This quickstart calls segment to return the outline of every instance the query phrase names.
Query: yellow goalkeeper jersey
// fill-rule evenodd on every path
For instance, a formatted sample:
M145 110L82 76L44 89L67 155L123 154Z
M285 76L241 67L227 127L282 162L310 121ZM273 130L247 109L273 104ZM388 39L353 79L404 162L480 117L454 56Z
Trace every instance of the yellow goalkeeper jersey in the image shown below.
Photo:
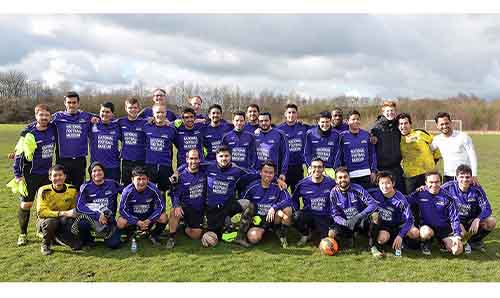
M65 184L65 188L61 191L55 191L52 187L52 185L46 185L41 187L38 191L36 196L37 204L37 217L42 218L58 217L58 211L65 211L70 210L76 207L76 201L78 192L76 188L71 185Z
M434 160L441 158L441 155L438 148L433 148L432 142L433 138L430 134L423 130L415 129L417 130L412 129L410 133L405 136L401 136L400 146L402 157L402 165L405 177L412 177L417 176L434 169L436 165Z

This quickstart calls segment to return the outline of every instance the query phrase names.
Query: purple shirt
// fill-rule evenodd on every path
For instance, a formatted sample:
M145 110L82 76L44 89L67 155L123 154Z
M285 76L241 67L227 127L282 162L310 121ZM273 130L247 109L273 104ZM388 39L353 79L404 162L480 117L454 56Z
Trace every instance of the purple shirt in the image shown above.
M122 190L122 186L114 180L110 179L105 179L103 184L97 185L92 181L87 182L80 187L80 191L77 200L76 211L88 215L98 221L101 213L100 210L105 207L112 211L114 219L117 209L117 196Z
M390 198L385 197L382 192L378 189L371 194L378 204L378 210L380 217L382 225L387 226L401 226L398 236L405 237L408 232L411 228L413 226L414 220L413 216L411 212L410 206L404 195L400 192L396 191L394 195Z
M90 140L91 162L97 161L103 164L104 167L108 169L120 167L120 162L119 141L121 138L121 128L116 120L106 124L101 122L92 125L90 136Z
M132 183L123 189L119 209L120 215L128 221L128 224L134 225L138 223L136 221L149 219L153 223L157 221L166 208L160 191L155 185L150 182L148 182L146 189L139 193Z
M215 153L218 148L219 148L222 143L222 139L225 134L233 129L233 125L229 123L224 120L221 120L219 126L215 127L211 126L209 122L204 128L203 135L203 145L206 153L205 160L216 160Z
M90 120L93 116L92 114L85 112L79 111L75 114L70 114L64 111L54 113L52 121L55 125L57 129L59 158L68 158L85 157L88 153L88 139L91 126Z
M260 182L255 183L248 188L243 196L243 199L247 199L254 203L256 210L256 214L260 216L266 216L270 208L273 208L275 211L282 210L287 207L291 207L290 195L287 190L280 190L278 185L275 183L271 183L268 188L264 188Z
M324 176L323 180L319 183L313 182L312 177L308 176L301 180L297 185L292 197L292 202L295 210L299 210L299 200L302 196L303 206L303 210L318 215L323 216L331 214L331 206L330 193L332 189L336 184L334 180L327 176Z
M121 158L125 160L134 161L144 161L146 153L146 139L144 131L144 127L147 122L147 120L140 118L132 121L127 118L129 117L123 117L118 119L119 124L122 132L121 137L122 146L121 151Z
M334 222L340 225L346 226L346 221L360 213L362 217L366 217L377 209L378 204L374 199L364 188L357 184L351 183L347 191L343 192L338 185L333 188L330 194L330 198L332 202L332 215Z
M172 145L174 141L176 131L173 127L169 126L158 126L153 123L151 124L147 124L144 126L144 130L146 137L146 164L155 164L171 166L172 164Z
M278 129L284 132L288 139L289 157L289 165L302 165L304 162L304 151L305 137L306 133L310 128L310 126L305 124L296 123L290 126L286 122L277 126L277 130Z
M488 199L483 189L480 185L471 185L466 192L460 190L458 181L450 181L442 185L441 188L450 194L454 200L458 209L459 216L461 223L466 223L478 217L481 221L492 215L491 207Z

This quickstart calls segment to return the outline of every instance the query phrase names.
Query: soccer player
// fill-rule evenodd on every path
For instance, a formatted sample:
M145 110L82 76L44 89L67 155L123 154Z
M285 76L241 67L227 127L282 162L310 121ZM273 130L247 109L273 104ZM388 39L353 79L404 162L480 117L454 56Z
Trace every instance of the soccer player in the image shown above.
M88 141L91 128L91 122L93 115L79 110L80 104L80 100L79 95L75 92L68 92L64 98L64 102L66 109L65 111L56 112L53 116L53 122L57 129L57 146L56 163L64 166L65 172L67 176L67 182L72 184L78 189L84 183L86 172L86 157L88 153Z
M256 143L254 134L244 130L245 122L245 116L244 112L234 112L233 115L233 121L234 129L223 136L222 140L222 144L229 147L231 151L232 161L237 165L247 169L254 168L257 159L256 152Z
M259 117L260 109L258 105L256 104L251 104L247 106L246 115L246 117L248 121L244 126L244 130L253 134L255 133L255 130L259 128Z
M121 176L121 181L122 185L127 185L131 183L131 173L133 168L139 166L143 168L145 164L146 148L146 139L144 131L144 127L147 122L147 120L137 117L140 110L140 104L137 98L132 97L127 99L125 102L125 109L127 113L127 116L118 119L118 123L120 126L122 132L121 137L121 157L122 161Z
M146 136L146 169L148 173L148 180L157 185L160 190L164 193L167 191L170 185L169 177L173 174L172 163L172 145L175 139L176 131L175 129L167 124L166 113L166 105L156 104L153 107L153 123L149 123L144 126L144 132Z
M374 136L374 142L376 147L377 167L379 171L385 170L390 171L396 181L396 189L402 192L405 191L403 180L403 171L401 167L401 159L400 142L401 136L396 119L396 103L393 101L385 101L381 108L382 116L380 114L370 130L371 135Z
M289 154L288 141L287 137L281 130L273 129L271 126L271 114L267 112L264 112L259 115L259 130L255 133L256 139L256 143L257 159L255 167L256 169L260 169L263 162L267 160L271 160L276 164L277 168L276 174L281 180L285 181L288 167Z
M334 108L331 113L332 118L332 122L333 128L337 130L340 133L344 131L348 131L349 129L349 125L344 121L343 117L343 113L342 109L338 108Z
M349 175L351 182L361 185L363 188L368 189L372 187L375 177L377 169L377 164L376 151L373 144L370 141L370 134L366 131L360 128L360 113L354 110L349 113L348 118L349 130L340 133L339 140L339 149L335 161L334 167L345 166L349 171Z
M105 167L99 162L93 162L89 168L89 172L91 179L89 182L82 185L77 199L76 208L77 213L76 222L73 226L77 231L83 246L94 247L95 245L94 237L91 235L91 231L95 231L96 235L104 238L104 244L108 247L114 249L118 248L120 244L120 233L116 227L117 195L122 191L122 187L115 179L105 179Z
M153 105L152 107L147 107L139 113L139 118L149 119L154 117L153 107L156 104L162 105L166 107L166 91L163 89L157 88L153 90L153 98L152 96ZM166 119L167 124L170 124L170 122L174 122L176 120L177 116L172 111L168 110L166 110Z
M449 193L441 189L441 177L438 171L431 171L426 173L425 178L426 186L424 190L414 192L408 196L408 202L412 205L416 205L419 207L421 224L420 229L420 238L422 242L422 253L425 255L431 255L431 251L432 239L435 237L445 246L446 250L454 255L458 255L462 253L463 247L461 240L462 231L460 225L456 203Z
M328 236L329 229L334 225L331 216L331 202L329 197L331 189L335 186L335 180L327 176L323 175L324 171L324 163L322 159L318 158L314 158L311 163L311 174L299 182L292 196L292 201L294 212L293 217L295 226L301 235L301 239L297 242L297 246L304 246L311 238L311 231L318 231L320 240ZM299 198L302 198L303 203L303 207L301 210Z
M149 237L153 245L160 245L159 236L166 226L168 220L165 209L164 199L161 192L154 184L150 182L146 172L143 168L137 167L132 172L132 183L124 188L122 194L119 209L120 216L117 221L117 227L129 235L136 230L149 233Z
M287 189L281 190L277 183L273 183L273 179L275 175L276 164L271 160L267 160L261 163L260 176L260 180L248 187L242 198L248 200L254 205L255 214L254 221L254 226L247 231L247 238L250 243L255 244L261 241L266 231L273 227L281 243L282 248L287 248L288 244L287 237L288 229L292 222L292 210L290 196Z
M464 249L466 253L470 253L472 249L484 251L484 244L482 240L496 227L496 219L492 215L491 207L488 199L484 191L481 186L472 184L472 169L467 165L459 165L456 171L456 180L443 184L442 189L448 192L455 201L458 210L461 227L464 235L464 239L468 238L468 242L465 244Z
M303 163L304 165L304 157L303 153L304 151L305 137L306 133L310 128L311 126L298 122L298 107L294 104L287 104L285 112L285 119L287 120L276 128L283 131L288 139L288 149L289 153L288 168L286 174L286 181L292 192L294 191L298 182L303 178L304 174Z
M472 171L472 180L475 185L479 183L477 176L477 159L476 154L472 140L465 132L455 131L451 125L451 116L446 112L440 112L436 114L435 119L436 124L441 133L434 137L432 144L440 150L444 164L444 183L455 179L455 172L457 167L462 164L465 164L471 167Z
M120 181L120 162L119 141L121 138L121 131L119 123L113 119L114 107L113 102L106 102L100 105L100 122L92 125L92 128L89 134L90 144L91 162L99 161L105 168L105 174L108 179L112 179L118 182Z
M188 108L184 108L181 116L182 122L176 129L176 133L174 143L177 149L177 160L178 166L184 164L186 160L185 158L187 153L190 149L197 149L201 158L203 151L202 139L203 129L203 124L199 123L195 123L195 112L192 108Z
M222 118L222 107L217 104L213 104L208 109L210 122L204 127L203 136L203 143L205 158L205 160L215 160L215 153L218 148L222 143L222 137L228 132L232 130L235 127Z
M338 149L339 134L336 130L332 128L331 115L329 112L325 111L319 114L318 126L310 129L306 134L304 150L304 159L309 169L312 160L317 157L321 158L324 162L325 170L325 174L334 179L334 171L333 171L335 159ZM308 170L309 174L312 171Z
M171 215L169 219L169 238L166 245L167 248L172 249L175 245L176 232L180 219L183 218L186 226L185 233L189 238L197 240L201 238L203 232L202 227L207 196L207 175L204 171L200 170L200 153L195 149L190 149L186 155L186 168L179 173L178 178L178 183L174 184L171 198L172 200L172 208Z
M20 230L20 234L16 245L21 246L27 244L27 231L30 215L30 213L37 190L44 185L50 184L47 173L52 165L52 163L57 134L54 126L50 123L51 115L49 107L44 104L38 104L35 108L35 114L36 122L30 123L21 133L20 138L16 146L15 158L13 168L16 184L26 183L27 193L20 195L20 205L18 211L18 218Z
M74 222L76 201L78 191L73 185L65 184L66 176L63 166L56 164L49 169L49 178L51 184L43 186L38 190L36 199L37 201L37 230L41 231L43 238L41 248L42 255L48 255L52 254L51 245L56 242L66 247L70 247L73 250L81 250L81 244L77 238L71 232L71 227Z
M335 176L336 186L330 191L330 198L332 206L331 213L334 223L334 229L329 231L329 236L333 238L347 238L349 241L346 246L354 246L354 231L366 232L369 240L369 245L373 252L375 234L374 223L378 215L376 211L378 204L368 192L358 184L351 183L348 169L344 167L338 167L335 171Z
M371 194L378 203L378 207L377 211L379 215L375 222L375 230L376 238L375 245L372 249L372 254L377 257L383 255L383 246L391 240L390 245L396 252L401 251L404 237L413 241L418 241L419 237L419 230L414 225L414 221L410 207L408 202L403 194L395 189L395 180L391 173L387 171L381 171L377 173L376 181L379 188Z
M398 115L396 119L399 125L399 129L401 133L401 139L400 146L402 158L402 165L404 173L405 191L406 194L410 194L415 191L418 187L425 185L425 173L435 169L437 161L441 158L439 149L438 149L432 145L433 137L424 130L416 129L412 129L412 120L410 115L406 113L403 113Z
M188 101L191 106L195 112L196 114L195 118L195 123L206 123L207 115L203 115L201 110L202 106L202 100L201 96L196 95L188 99Z

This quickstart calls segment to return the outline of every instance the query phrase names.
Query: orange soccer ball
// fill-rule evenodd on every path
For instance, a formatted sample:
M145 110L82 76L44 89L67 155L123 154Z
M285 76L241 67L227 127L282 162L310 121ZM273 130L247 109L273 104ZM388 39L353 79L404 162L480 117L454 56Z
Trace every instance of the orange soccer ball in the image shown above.
M339 246L335 239L333 238L327 237L322 239L319 245L319 249L322 254L325 255L332 256L336 254L339 250Z

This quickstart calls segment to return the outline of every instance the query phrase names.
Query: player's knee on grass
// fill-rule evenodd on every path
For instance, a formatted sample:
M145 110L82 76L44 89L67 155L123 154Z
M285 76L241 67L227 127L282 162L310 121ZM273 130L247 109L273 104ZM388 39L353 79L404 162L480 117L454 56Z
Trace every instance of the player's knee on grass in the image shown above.
M188 227L188 228L185 229L185 232L188 237L194 240L198 240L201 239L203 233L202 229L193 229Z
M419 229L414 226L412 226L412 228L408 231L406 235L408 238L416 240L417 239L420 237L420 233Z
M496 218L491 216L487 218L483 221L484 223L484 224L483 228L488 231L491 231L495 229L496 225Z
M262 240L262 235L263 237L264 230L260 228L253 227L252 229L251 227L247 233L247 238L250 243L255 244L256 244Z
M159 223L163 224L167 224L168 222L168 217L166 213L162 213L157 221Z
M20 208L24 210L30 210L32 208L33 204L33 202L21 202L20 204Z
M118 229L125 229L127 227L128 223L128 222L125 218L121 217L119 217L117 221L117 225Z
M390 236L389 232L385 231L386 230L381 230L378 235L377 238L377 242L382 245L383 244L385 244L388 240L389 242Z
M451 237L447 237L442 240L445 245L446 249L454 255L460 255L463 251L463 245L461 241L459 241L457 242L457 246L454 250L453 247L453 241Z
M420 238L423 240L427 240L431 239L434 235L434 232L429 226L425 225L420 228Z
M380 223L380 219L379 214L378 212L375 212L371 214L370 217L370 218L372 222L373 223L378 225Z

